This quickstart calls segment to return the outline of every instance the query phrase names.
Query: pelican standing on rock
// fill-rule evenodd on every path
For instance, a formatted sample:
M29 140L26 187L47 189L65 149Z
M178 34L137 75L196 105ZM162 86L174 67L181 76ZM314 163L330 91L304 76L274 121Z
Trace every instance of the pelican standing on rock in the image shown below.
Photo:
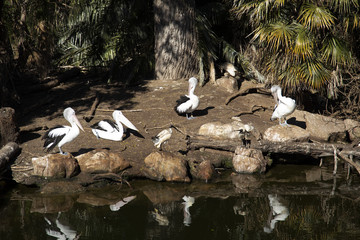
M190 94L181 96L176 102L177 104L175 107L175 111L179 114L186 113L186 116L189 120L194 118L192 112L198 107L199 103L199 99L194 93L194 91L198 83L198 81L195 77L191 77L189 80L189 93ZM190 118L189 114L191 114Z
M127 127L138 132L138 130L123 114L120 110L115 110L112 115L115 122L111 120L106 119L98 122L91 126L93 134L98 138L100 138L115 141L122 141L123 137L124 129L122 125L123 124Z
M154 146L160 149L161 149L162 144L171 138L172 132L172 127L174 126L170 126L170 128L166 129L165 129L160 132L154 137L152 137L152 140L154 144Z
M75 111L70 107L69 107L64 110L63 114L65 119L71 124L71 128L70 126L61 126L59 125L55 127L50 129L46 132L42 138L44 140L45 140L44 144L44 148L48 151L50 151L57 145L61 154L65 155L66 153L63 152L61 148L63 145L72 141L78 136L80 132L79 127L83 132L84 130L80 123L75 114Z
M287 116L294 112L296 105L295 100L288 97L282 96L281 90L280 86L276 85L275 85L271 87L271 92L274 98L276 103L275 108L271 117L271 121L276 120L274 119L279 119L279 124L282 125L288 125L286 119ZM284 118L284 123L281 122L281 118Z

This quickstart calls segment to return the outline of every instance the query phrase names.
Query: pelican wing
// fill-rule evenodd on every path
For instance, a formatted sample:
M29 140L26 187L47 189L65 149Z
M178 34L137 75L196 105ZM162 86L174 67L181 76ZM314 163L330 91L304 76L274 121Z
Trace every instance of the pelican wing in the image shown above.
M193 102L191 102L189 97L185 95L182 96L176 101L177 105L176 104L175 110L179 113L184 113L188 111L190 108L191 110L192 103Z
M44 140L45 138L44 147L45 149L46 147L49 151L53 149L64 137L70 130L72 128L69 126L63 126L59 125L57 126L52 128L47 131L42 138Z
M104 131L109 132L119 131L119 126L114 122L110 120L106 119L101 121L91 126L92 129L96 129Z

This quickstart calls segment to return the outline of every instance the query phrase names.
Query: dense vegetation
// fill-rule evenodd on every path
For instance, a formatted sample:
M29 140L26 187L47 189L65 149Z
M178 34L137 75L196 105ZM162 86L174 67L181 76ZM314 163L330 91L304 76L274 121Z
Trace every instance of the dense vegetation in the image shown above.
M211 62L219 63L227 61L237 65L243 79L252 79L270 84L279 83L285 88L287 93L297 97L298 102L306 107L306 101L310 98L316 99L318 107L312 109L339 116L357 118L360 103L359 90L359 50L360 32L359 0L288 1L282 0L245 1L241 0L195 0L196 24L199 37L198 47L199 73L204 79L208 79ZM22 99L17 93L17 82L25 74L31 73L41 80L52 70L65 65L79 66L89 69L96 69L106 73L105 82L122 81L128 84L154 76L154 29L153 2L148 0L98 0L68 0L62 1L42 0L38 1L20 0L6 0L0 2L0 48L2 53L0 59L0 79L1 91L0 106L12 105ZM121 79L116 78L121 75Z

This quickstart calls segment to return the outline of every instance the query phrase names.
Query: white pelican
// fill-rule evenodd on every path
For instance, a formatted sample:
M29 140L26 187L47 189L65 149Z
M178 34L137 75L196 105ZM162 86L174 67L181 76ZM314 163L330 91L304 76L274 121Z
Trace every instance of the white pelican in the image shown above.
M225 70L224 76L229 75L229 74L233 77L237 76L236 75L236 72L238 72L237 68L232 64L227 62L226 62L224 63L223 63L219 65L221 72L224 72Z
M123 114L120 110L115 110L112 115L115 122L112 121L107 119L100 121L96 123L91 126L93 134L98 138L109 139L107 140L118 141L122 141L123 137L124 129L122 125L123 124L127 127L133 130L138 131L138 130Z
M188 119L192 119L194 118L192 114L194 110L198 107L199 103L199 99L194 93L194 91L197 85L198 81L195 77L191 77L189 80L189 93L190 94L181 96L179 97L181 98L176 101L177 105L176 104L175 111L179 114L186 113L187 120ZM191 117L188 116L188 114L191 114Z
M70 107L69 107L64 110L63 114L65 119L71 124L71 128L70 126L62 126L60 125L50 129L46 132L42 138L44 140L45 138L44 147L47 151L50 151L57 145L61 154L65 155L66 153L63 152L61 148L64 144L68 143L75 139L79 134L80 130L79 131L79 127L83 132L84 130L80 123L75 114L75 111Z
M285 221L286 219L289 215L289 211L287 206L285 206L284 201L283 199L275 194L269 194L268 196L269 202L271 209L268 226L264 226L264 232L269 233L271 233L273 229L274 229L277 222L281 221Z
M271 121L276 120L274 119L279 119L279 124L282 125L287 125L286 116L287 116L294 112L296 105L295 100L292 99L284 96L282 96L280 86L276 85L275 85L271 87L271 91L272 93L276 103L274 111L271 117ZM281 118L284 118L285 123L281 123Z
M172 132L172 126L169 127L171 128L165 129L160 132L154 137L152 137L152 140L154 144L154 146L160 149L161 149L161 145L165 142L171 138Z

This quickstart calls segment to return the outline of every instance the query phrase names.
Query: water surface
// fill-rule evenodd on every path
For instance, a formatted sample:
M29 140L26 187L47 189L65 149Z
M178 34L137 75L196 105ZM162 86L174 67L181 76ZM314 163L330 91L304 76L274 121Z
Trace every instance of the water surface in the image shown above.
M321 168L317 166L297 165L276 165L264 175L234 175L226 172L216 181L208 183L194 182L190 184L162 183L144 180L131 181L132 189L125 185L116 185L72 195L41 195L36 188L18 186L0 195L0 239L170 239L360 239L360 227L359 182L358 176L354 174L347 181L345 171L340 169L335 178L332 174L332 168ZM193 197L195 203L185 206L183 196Z

